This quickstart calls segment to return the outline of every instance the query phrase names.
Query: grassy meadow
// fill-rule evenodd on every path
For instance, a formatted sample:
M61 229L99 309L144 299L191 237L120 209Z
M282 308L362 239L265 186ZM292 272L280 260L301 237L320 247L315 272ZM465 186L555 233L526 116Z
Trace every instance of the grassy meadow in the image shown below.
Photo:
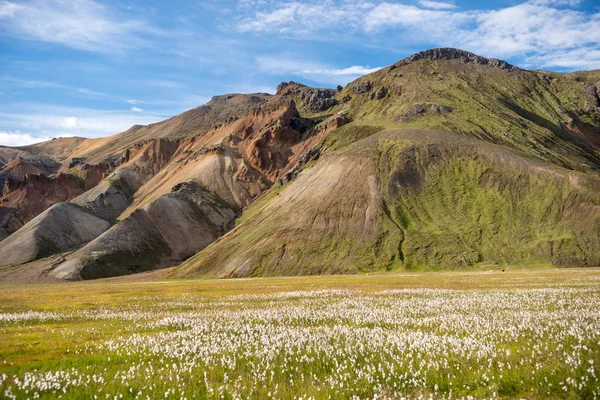
M600 269L512 269L505 271L388 274L222 280L176 280L140 281L138 277L55 285L0 286L0 398L130 399L167 398L251 399L452 398L600 398Z

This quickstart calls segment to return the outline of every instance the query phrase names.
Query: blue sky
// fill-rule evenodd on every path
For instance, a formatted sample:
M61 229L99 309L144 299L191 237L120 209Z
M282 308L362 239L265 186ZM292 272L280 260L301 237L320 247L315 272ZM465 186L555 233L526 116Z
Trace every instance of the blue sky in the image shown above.
M426 1L333 0L317 1L229 0L182 1L116 0L103 2L90 0L0 0L0 145L20 145L62 136L99 137L121 132L132 125L156 122L207 102L214 95L235 92L273 92L278 82L293 80L320 87L335 87L421 50L433 47L458 47L484 56L501 58L525 68L539 68L561 71L600 68L600 2L588 0Z

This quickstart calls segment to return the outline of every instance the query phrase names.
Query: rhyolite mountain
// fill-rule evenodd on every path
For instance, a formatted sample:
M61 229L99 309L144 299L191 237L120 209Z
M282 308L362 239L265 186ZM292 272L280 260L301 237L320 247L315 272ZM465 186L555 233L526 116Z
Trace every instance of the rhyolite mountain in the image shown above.
M115 136L98 139L67 138L18 148L0 147L2 194L0 209L0 282L40 282L99 278L170 267L168 274L179 277L233 277L486 267L502 265L600 266L600 71L565 73L525 70L496 59L489 59L458 49L433 49L416 54L337 89L319 89L292 82L279 84L276 94L234 94L215 97L205 105L159 123L132 128Z

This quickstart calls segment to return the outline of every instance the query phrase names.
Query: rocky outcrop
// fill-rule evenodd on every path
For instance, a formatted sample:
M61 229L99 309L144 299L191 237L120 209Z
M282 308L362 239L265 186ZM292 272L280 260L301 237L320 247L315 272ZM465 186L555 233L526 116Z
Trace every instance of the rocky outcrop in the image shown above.
M316 112L324 111L338 104L338 101L335 99L336 91L332 89L328 89L312 88L292 81L290 82L284 82L277 86L277 96L287 96L295 98L308 107L311 111Z
M407 58L396 63L395 66L400 66L420 60L424 59L433 61L442 60L458 60L464 63L471 63L489 66L510 71L519 71L519 68L510 64L505 61L493 58L486 58L467 51L453 48L434 48L414 54Z
M278 184L280 187L290 182L297 177L307 163L311 161L317 160L320 156L320 148L313 147L301 156L296 164L292 169L285 173L283 177L278 179Z
M454 110L451 107L443 105L431 104L423 104L421 103L412 105L406 113L398 115L393 119L397 121L407 122L423 116L429 113L440 114L445 114L450 113Z
M45 210L54 204L67 201L85 192L85 182L79 177L64 173L51 176L47 176L43 174L26 174L23 179L9 177L5 180L3 194L0 198L0 237L5 237L12 234Z
M250 117L241 122L243 127L239 137L241 141L239 145L243 147L244 157L248 164L272 180L278 175L282 168L286 166L291 155L291 147L302 138L302 128L304 124L293 100L285 99L280 99L255 109Z
M381 86L376 92L370 93L372 94L368 97L372 100L379 100L384 98L387 96L388 92L387 88L385 86Z
M75 166L83 164L85 162L84 158L79 157L75 157L71 159L71 160L68 167L71 168L75 167Z
M25 187L29 187L35 189L39 192L44 194L50 184L56 187L58 190L62 189L66 192L73 186L79 186L79 189L82 189L83 182L80 178L74 175L64 173L60 173L52 176L47 176L43 174L27 174L21 179L9 177L5 182L3 191L4 195L9 195L13 192Z
M350 89L355 92L360 94L368 92L373 88L372 83L368 80L363 80L361 79L356 82L350 86Z
M81 170L81 174L83 179L85 183L85 190L89 190L97 185L107 176L109 172L113 167L107 163L93 164L95 165L88 164L84 164Z
M6 179L11 178L18 180L23 180L26 175L41 174L48 176L57 173L60 167L60 163L50 159L45 158L41 158L17 156L12 160L6 163L0 170L0 196L4 195L3 194L4 183Z

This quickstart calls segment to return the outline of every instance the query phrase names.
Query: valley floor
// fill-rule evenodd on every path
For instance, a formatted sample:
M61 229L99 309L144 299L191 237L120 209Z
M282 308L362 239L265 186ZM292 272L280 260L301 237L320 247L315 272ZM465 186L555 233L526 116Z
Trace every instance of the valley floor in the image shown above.
M161 280L158 272L141 276L57 285L0 286L0 398L280 398L419 398L513 397L532 398L599 398L600 390L600 269L510 269L506 271L371 274L367 275L243 279L231 280Z

